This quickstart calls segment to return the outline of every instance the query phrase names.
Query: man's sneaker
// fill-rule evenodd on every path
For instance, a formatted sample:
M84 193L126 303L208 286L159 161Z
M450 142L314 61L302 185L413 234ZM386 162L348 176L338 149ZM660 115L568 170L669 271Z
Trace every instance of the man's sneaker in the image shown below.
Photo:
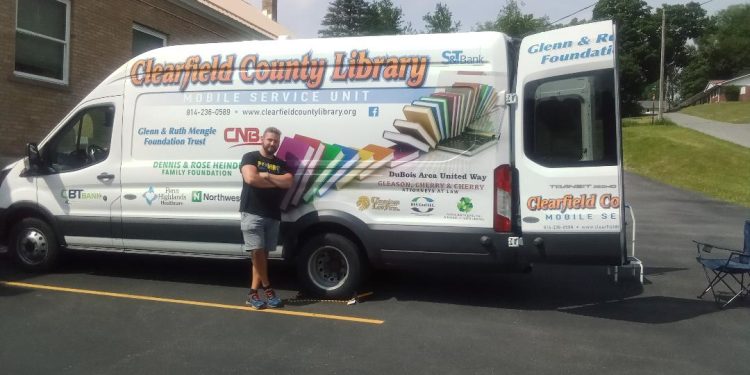
M257 292L253 293L248 294L248 298L246 302L246 305L248 305L252 308L258 310L258 309L262 309L266 307L266 303L262 300Z
M282 307L283 303L281 299L277 296L273 289L266 289L265 291L267 302L267 306L271 308L275 308Z

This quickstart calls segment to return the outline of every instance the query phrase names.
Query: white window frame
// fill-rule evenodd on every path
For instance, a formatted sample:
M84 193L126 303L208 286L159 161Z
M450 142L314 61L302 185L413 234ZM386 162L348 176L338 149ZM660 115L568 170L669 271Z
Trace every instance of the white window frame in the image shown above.
M161 39L162 41L162 47L167 46L167 34L165 34L136 23L134 23L132 28L137 31L142 32ZM132 50L132 45L131 48Z
M61 80L15 70L15 48L14 50L14 75L21 77L52 83L67 85L69 81L70 28L70 17L71 7L70 0L53 0L66 5L65 40L62 40L37 33L32 31L19 28L18 23L18 10L19 12L18 2L24 0L16 0L15 25L15 32L33 36L52 41L63 43L64 48L63 59L63 79ZM14 40L16 34L14 32Z

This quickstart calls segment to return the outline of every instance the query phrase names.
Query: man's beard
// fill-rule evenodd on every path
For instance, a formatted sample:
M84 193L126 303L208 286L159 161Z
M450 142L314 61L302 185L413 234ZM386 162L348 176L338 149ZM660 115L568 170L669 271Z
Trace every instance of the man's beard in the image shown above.
M277 148L273 146L263 146L263 147L267 154L274 155L277 150Z

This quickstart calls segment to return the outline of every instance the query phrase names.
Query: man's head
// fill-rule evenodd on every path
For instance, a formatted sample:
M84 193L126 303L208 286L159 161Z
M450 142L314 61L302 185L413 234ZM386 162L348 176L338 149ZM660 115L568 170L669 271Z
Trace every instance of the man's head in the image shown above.
M275 154L278 149L281 137L281 133L280 130L274 127L268 127L263 134L262 141L262 145L263 151L270 156Z

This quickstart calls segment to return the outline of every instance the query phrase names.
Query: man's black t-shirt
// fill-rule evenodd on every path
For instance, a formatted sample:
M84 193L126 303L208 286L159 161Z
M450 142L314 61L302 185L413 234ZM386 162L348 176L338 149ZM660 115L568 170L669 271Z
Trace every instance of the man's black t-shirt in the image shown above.
M287 189L275 188L256 188L245 183L243 178L243 185L241 194L240 211L252 214L279 220L281 216L280 205ZM246 165L252 165L256 167L259 173L266 172L276 175L282 175L288 173L286 163L277 157L267 158L261 155L259 151L253 151L245 154L242 159L240 169Z

